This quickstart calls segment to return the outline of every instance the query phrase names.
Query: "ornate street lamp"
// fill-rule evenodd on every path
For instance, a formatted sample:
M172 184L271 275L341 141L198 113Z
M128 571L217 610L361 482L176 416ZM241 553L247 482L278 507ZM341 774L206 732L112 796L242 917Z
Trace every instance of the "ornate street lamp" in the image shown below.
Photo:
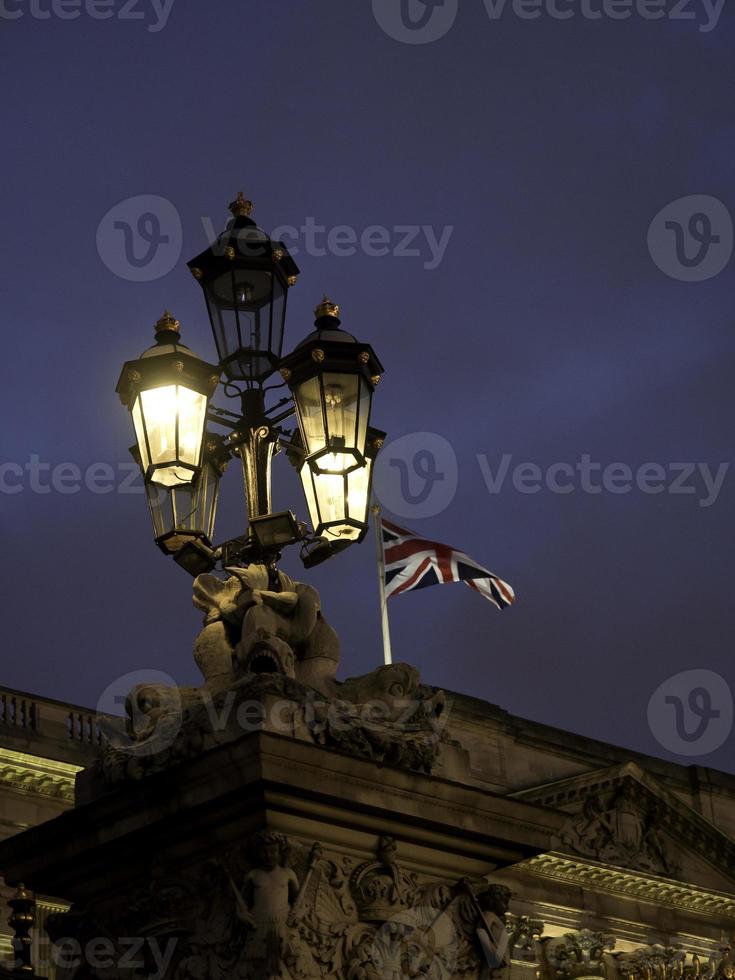
M316 310L315 330L281 363L281 373L292 392L308 463L314 472L342 475L364 467L366 459L365 449L374 388L379 382L383 368L370 345L360 343L350 334L340 329L340 308L326 297Z
M167 312L156 325L156 344L138 360L125 364L117 390L131 411L137 439L134 454L142 469L157 545L193 574L238 563L261 562L274 569L283 547L300 542L303 562L308 568L363 538L367 529L373 462L385 434L369 428L372 396L383 369L372 348L340 329L339 308L326 298L316 311L316 329L284 360L282 352L287 295L299 272L283 243L272 241L251 219L253 206L241 193L230 207L233 217L215 243L188 264L203 289L220 364L206 364L180 343L178 322ZM242 460L248 516L247 532L218 546L213 545L219 484L228 460L235 455ZM273 455L282 447L299 469L314 530L311 534L292 512L271 513L271 467ZM279 370L294 395L266 407L267 381ZM211 407L210 399L224 373L224 395L239 399L239 412ZM286 432L282 424L296 413L300 431ZM206 426L219 426L229 431L226 436L213 435Z
M218 368L205 362L180 342L180 324L167 310L155 326L156 343L137 360L128 362L124 365L117 388L121 400L132 412L142 470L148 483L169 487L190 483L199 475L209 399L218 385L220 372Z

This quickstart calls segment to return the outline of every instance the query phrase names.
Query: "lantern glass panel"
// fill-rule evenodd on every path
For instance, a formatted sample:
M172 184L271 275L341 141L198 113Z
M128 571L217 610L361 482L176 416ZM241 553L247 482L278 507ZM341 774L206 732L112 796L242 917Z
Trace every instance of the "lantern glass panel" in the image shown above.
M219 357L229 380L262 380L273 372L281 353L285 313L286 291L279 278L270 271L235 267L214 279L205 289L208 309Z
M219 490L220 474L212 465L206 465L195 482L184 486L166 487L153 483L145 484L156 539L169 554L175 554L187 543L193 539L204 537L209 541L213 540Z
M207 399L205 395L181 385L168 385L141 391L133 407L133 419L144 472L148 473L152 466L151 481L166 487L189 483L194 479L201 456L203 438L206 421Z
M368 459L365 465L353 470L346 475L339 475L313 472L307 463L302 466L301 477L313 527L317 534L330 540L353 541L359 538L367 521L372 460Z
M302 481L304 492L311 521L315 534L321 523L321 517L317 504L313 479L313 475L308 464L304 463L300 471L300 476Z
M328 434L328 453L316 460L316 466L321 472L343 473L358 464L364 455L370 408L370 391L367 384L359 374L326 373L323 378L324 402Z
M314 469L324 473L343 474L361 464L364 457L372 394L369 384L361 375L331 372L305 381L296 388L294 393L298 409L304 441Z
M367 459L365 465L350 472L347 476L347 510L349 518L362 524L366 524L369 504L369 498L371 483L372 459Z
M310 379L299 385L295 392L307 455L319 452L326 448L326 437L324 425L324 415L320 379L316 377Z
M359 390L359 375L325 374L323 379L325 411L328 431L330 452L319 461L319 469L324 471L341 472L355 463L354 457L345 457L345 453L339 451L355 446L358 414Z

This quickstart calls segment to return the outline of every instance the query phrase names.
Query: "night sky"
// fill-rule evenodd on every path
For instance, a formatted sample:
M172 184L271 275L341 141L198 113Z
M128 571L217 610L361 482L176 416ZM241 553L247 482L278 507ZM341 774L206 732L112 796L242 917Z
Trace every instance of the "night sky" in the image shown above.
M342 305L344 327L372 344L387 369L374 401L374 422L402 444L384 449L381 483L387 516L430 537L461 548L515 586L517 605L502 613L460 584L411 593L390 602L395 657L418 665L426 682L487 700L519 715L646 752L734 771L731 734L714 752L683 757L652 735L646 710L654 690L680 671L713 671L733 686L733 500L732 443L735 338L731 217L735 204L734 11L691 0L688 19L673 19L674 1L662 0L664 18L586 16L579 0L557 0L566 21L542 5L532 20L480 0L460 0L455 24L428 44L400 22L399 0L176 0L167 15L141 0L124 16L123 0L91 9L72 0L4 0L0 22L3 89L1 463L2 684L93 707L114 679L141 670L163 671L179 683L197 683L191 648L202 617L192 606L190 577L155 549L144 496L73 488L94 464L128 465L133 425L114 393L120 367L152 343L154 322L168 306L181 321L183 341L209 360L216 358L202 295L185 266L226 223L228 203L241 188L256 204L254 216L263 228L322 226L327 231L286 239L303 273L290 298L286 351L311 330L313 309L325 291ZM289 553L282 568L320 588L326 617L342 637L341 677L363 673L382 663L373 537L310 573ZM169 243L147 264L127 262L120 221L134 230L141 208L157 214ZM243 532L241 475L234 463L225 480L217 530L220 541ZM409 469L429 463L441 478L423 505L400 500L400 457ZM274 508L307 512L295 474L282 456L274 464ZM433 10L411 0L407 13L439 34L457 2ZM624 465L601 492L588 492L612 462ZM503 488L489 492L505 455L511 458ZM573 492L555 493L544 482L556 463L557 482ZM408 496L420 499L424 483L414 471ZM584 477L584 457L599 469Z

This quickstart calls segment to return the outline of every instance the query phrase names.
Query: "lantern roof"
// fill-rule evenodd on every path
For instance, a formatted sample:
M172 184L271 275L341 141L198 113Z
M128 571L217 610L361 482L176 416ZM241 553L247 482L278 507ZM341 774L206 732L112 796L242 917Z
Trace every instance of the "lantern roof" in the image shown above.
M362 371L375 387L384 370L371 345L362 343L351 334L341 328L340 307L325 295L323 300L315 309L315 329L304 338L281 362L281 373L287 381L291 380L294 374L313 369L313 362L319 364L331 360L336 370L352 370L355 366Z
M157 384L172 383L189 384L211 397L219 382L220 372L218 367L207 362L180 342L180 323L167 309L155 325L156 343L145 351L138 359L124 364L116 390L123 404L131 405L144 378Z
M162 316L155 325L155 331L156 343L141 354L141 360L153 357L180 352L200 360L204 360L186 345L181 342L180 335L180 321L173 316L169 310L165 310Z
M340 306L332 302L325 293L323 300L315 309L315 325L316 329L309 334L297 345L296 350L316 340L340 343L358 343L357 339L352 335L341 329Z
M251 263L255 266L267 265L272 266L284 285L293 286L300 271L283 242L273 241L267 233L261 229L251 217L254 205L241 191L229 206L232 216L225 229L211 245L187 264L195 279L201 280L217 274L234 262Z

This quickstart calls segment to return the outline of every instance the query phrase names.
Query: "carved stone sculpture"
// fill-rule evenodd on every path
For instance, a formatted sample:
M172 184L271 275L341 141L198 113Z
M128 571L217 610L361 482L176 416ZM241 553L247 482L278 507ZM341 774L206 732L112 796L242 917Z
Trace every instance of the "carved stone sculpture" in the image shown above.
M680 980L685 973L686 955L685 950L657 945L653 945L636 949L632 953L619 955L617 959L620 976L633 980Z
M154 684L137 686L126 702L127 724L124 739L114 730L102 751L99 762L79 783L81 798L89 798L127 779L137 779L261 728L368 759L430 773L446 737L441 720L445 695L421 684L418 671L407 663L381 667L367 675L338 683L339 641L323 617L317 591L258 564L245 568L234 568L226 580L207 574L195 579L194 603L206 616L193 653L205 679L202 688L172 688Z
M605 954L614 948L616 942L613 938L602 933L587 929L582 929L576 932L566 934L559 939L547 939L542 941L546 962L553 976L560 978L572 978L597 976L602 977L606 976L605 961Z
M536 963L539 955L539 944L544 928L544 923L539 920L533 919L528 916L519 916L507 913L505 917L505 923L508 934L508 946L512 960L530 963Z
M231 568L229 579L223 580L212 574L201 575L194 581L194 604L205 613L204 629L195 643L195 658L208 685L216 688L248 673L280 673L310 685L326 695L334 695L336 688L335 674L339 660L339 641L335 632L322 617L319 594L311 586L295 582L282 572L272 573L263 565L251 565L246 568Z
M51 931L56 939L74 940L84 950L87 936L146 936L147 971L162 980L402 980L406 977L424 977L433 980L481 980L488 976L488 958L493 952L478 935L487 925L485 914L504 915L510 894L503 886L426 882L401 866L396 843L390 838L381 838L375 859L357 863L352 858L327 855L319 844L299 845L278 834L262 832L245 844L204 863L194 875L155 874L147 888L129 897L112 895L90 914L78 909L54 918ZM126 972L116 966L122 951L117 949L104 970L80 958L74 966L59 972L59 980L121 980Z
M713 980L733 980L735 976L735 959L729 942L723 940L719 953L711 956L704 970L699 960L695 956L691 975L697 977L704 976Z
M605 863L675 878L679 869L670 857L658 829L659 820L656 801L639 791L631 779L627 779L617 790L606 796L591 796L586 799L581 812L573 818L562 836L562 843L579 853Z

